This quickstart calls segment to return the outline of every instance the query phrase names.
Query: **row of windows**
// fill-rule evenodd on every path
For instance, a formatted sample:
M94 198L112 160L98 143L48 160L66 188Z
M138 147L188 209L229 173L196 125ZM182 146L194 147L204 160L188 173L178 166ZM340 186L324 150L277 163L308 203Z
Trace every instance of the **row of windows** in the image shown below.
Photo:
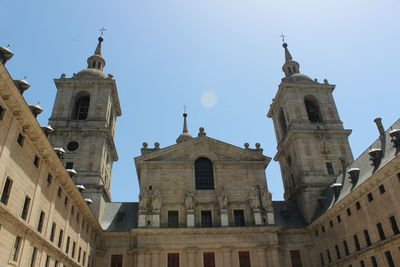
M385 188L383 184L381 184L378 188L379 192L381 195L385 193L386 192ZM367 198L369 202L372 202L374 199L372 192L371 192L367 194ZM356 200L355 205L356 210L360 210L361 209L361 205L359 201L357 201ZM349 208L346 209L347 216L351 216L352 214L351 209ZM340 223L341 221L341 216L339 215L337 215L337 223ZM330 220L329 222L331 229L334 225L334 224L332 220ZM325 226L322 226L321 229L322 233L326 232L325 231ZM318 230L316 230L315 233L316 236L320 235L319 234Z
M12 246L11 257L10 259L15 262L18 262L21 248L22 239L20 236L16 236L13 247ZM29 267L33 267L38 266L37 263L38 255L38 251L37 247L33 247L32 249L32 253L29 262ZM89 266L90 260L90 256L86 257L86 252L83 252L82 262L82 266ZM50 264L51 260L50 255L46 255L45 263L44 266L46 267L50 267ZM54 267L56 267L67 266L64 264L65 265L60 264L58 260L54 260ZM80 263L81 248L79 248L78 257L78 263ZM74 254L75 246L75 241L74 244L73 252Z
M388 250L384 252L387 264L387 265L384 266L392 267L395 267L394 261L390 251ZM372 267L379 267L378 262L376 256L372 256L371 255L370 260ZM359 262L359 266L361 267L365 267L366 265L366 261L364 260L360 260ZM321 263L323 266L325 265L324 258L322 253L320 253ZM329 262L331 262L331 258L329 250L327 250L327 253ZM353 264L349 264L348 267L353 267ZM336 251L338 251L337 249Z
M395 216L392 216L388 218L392 229L393 235L398 235L400 232ZM379 235L380 241L382 241L386 240L386 235L383 228L381 223L377 223L376 226ZM364 229L366 230L363 230L363 234L366 246L367 247L371 246L372 244L371 237L370 237L368 229ZM353 236L353 239L355 251L360 251L361 247L358 235L357 234ZM345 239L342 244L343 244L344 255L347 256L350 254L348 243ZM335 246L336 258L337 260L341 259L342 256L340 248L338 244ZM328 262L331 263L332 259L331 254L329 249L327 249L326 252L326 257ZM320 256L322 265L326 264L325 263L324 257L323 253L320 253Z

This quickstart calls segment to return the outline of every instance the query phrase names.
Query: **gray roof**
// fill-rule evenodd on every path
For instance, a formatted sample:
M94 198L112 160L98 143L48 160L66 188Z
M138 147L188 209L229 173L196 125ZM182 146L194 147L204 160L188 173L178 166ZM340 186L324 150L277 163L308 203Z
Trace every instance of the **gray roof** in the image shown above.
M320 197L321 201L320 207L317 211L314 218L316 219L332 207L339 201L351 193L351 191L359 186L371 177L373 173L374 173L383 167L399 154L399 149L396 148L391 140L389 133L392 129L400 129L400 120L397 120L388 130L366 149L345 171L337 177L334 183L339 183L343 185L336 201L333 193L329 186L324 190ZM382 149L382 156L380 164L377 166L373 166L368 153L372 149ZM353 185L347 171L352 168L360 168L357 184Z
M138 202L109 202L105 203L104 214L101 224L102 228L107 231L116 232L121 232L128 231L133 228L137 227ZM124 217L122 221L118 221L118 213L122 213L120 218Z
M306 226L307 224L298 208L298 207L295 202L289 201L273 201L273 205L275 220L275 224L279 226L282 226L286 228L302 228Z

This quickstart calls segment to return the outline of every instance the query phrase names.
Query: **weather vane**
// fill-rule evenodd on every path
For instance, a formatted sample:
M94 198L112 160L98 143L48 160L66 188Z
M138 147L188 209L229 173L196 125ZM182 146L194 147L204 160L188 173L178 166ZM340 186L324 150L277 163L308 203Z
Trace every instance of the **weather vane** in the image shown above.
M184 113L186 113L187 107L186 103L182 108L184 109Z
M107 30L103 27L100 29L99 30L101 33L101 38L103 35L104 31L105 31Z
M288 37L282 33L279 37L283 38L282 39L282 42L285 42L285 37Z

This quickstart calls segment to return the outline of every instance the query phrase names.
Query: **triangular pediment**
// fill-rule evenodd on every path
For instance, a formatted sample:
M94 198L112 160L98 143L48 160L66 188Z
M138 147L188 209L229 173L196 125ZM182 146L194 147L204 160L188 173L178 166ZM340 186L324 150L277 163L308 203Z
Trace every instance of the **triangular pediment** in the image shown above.
M241 148L215 139L208 137L199 137L192 140L184 142L161 149L153 151L142 156L135 158L135 163L154 162L192 162L201 157L206 157L215 162L243 162L258 162L267 165L270 160L269 157L262 155L262 150L256 150Z

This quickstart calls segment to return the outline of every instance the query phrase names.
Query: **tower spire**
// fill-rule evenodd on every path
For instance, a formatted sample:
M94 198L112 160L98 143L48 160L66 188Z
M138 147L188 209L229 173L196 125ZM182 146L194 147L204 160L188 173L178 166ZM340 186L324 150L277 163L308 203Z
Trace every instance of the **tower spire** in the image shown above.
M285 62L282 68L283 72L284 72L286 77L289 77L296 73L299 73L299 63L293 60L291 55L287 47L288 47L287 43L285 41L282 45L283 49L284 47L285 57Z
M105 65L105 61L102 56L101 49L102 51L102 42L104 41L103 37L100 36L98 39L98 43L94 52L94 53L95 54L88 58L87 62L88 64L88 69L97 69L101 71L103 71L103 69Z
M176 141L177 143L181 143L193 139L193 137L189 134L187 124L187 114L185 111L183 114L184 120L183 125L183 129L182 134L180 134Z
M100 56L101 56L101 43L102 43L104 39L101 37L99 37L98 40L98 44L95 50L94 54Z

